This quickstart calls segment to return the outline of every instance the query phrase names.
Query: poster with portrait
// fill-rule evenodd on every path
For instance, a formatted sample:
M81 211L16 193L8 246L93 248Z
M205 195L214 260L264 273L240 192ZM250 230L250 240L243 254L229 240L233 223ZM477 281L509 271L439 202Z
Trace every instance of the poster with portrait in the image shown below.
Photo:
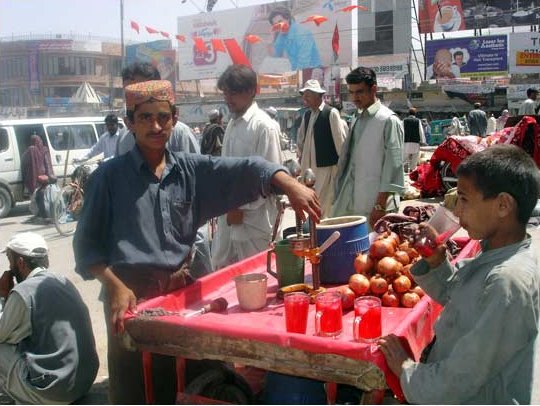
M540 10L538 4L533 1L489 0L419 0L419 24L421 33L442 32L503 27L538 24L538 14Z
M471 37L426 41L426 61L427 65L426 74L426 80L435 79L457 79L461 77L477 77L506 75L508 71L507 50L507 35L497 35L495 36Z
M148 62L158 69L160 73L161 79L171 81L174 89L175 85L175 77L176 73L175 69L176 51L172 49L170 40L160 40L134 45L130 45L126 47L126 53L127 65L136 61Z
M353 57L357 49L357 33L356 26L358 9L352 6L353 0L289 0L208 13L178 18L178 35L184 40L178 42L178 54L179 80L186 80L216 78L232 63L241 63L251 66L257 73L273 75L307 70L308 76L324 74L324 69L335 66L349 66L353 64ZM321 70L321 74L312 70Z

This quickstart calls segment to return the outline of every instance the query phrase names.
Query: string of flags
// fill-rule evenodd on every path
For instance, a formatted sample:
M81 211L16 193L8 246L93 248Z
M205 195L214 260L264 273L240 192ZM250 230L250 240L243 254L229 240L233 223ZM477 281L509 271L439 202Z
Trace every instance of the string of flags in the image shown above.
M300 22L304 24L312 22L318 26L329 20L327 17L320 15L312 15ZM223 39L214 38L210 40L213 47L216 52L226 52L226 46ZM195 49L201 52L206 52L206 46L203 38L195 36L191 37L193 41ZM147 33L152 34L158 34L170 40L172 34L146 25L144 27ZM289 24L284 21L275 24L271 27L273 32L287 32L289 28ZM355 9L367 11L367 7L359 5L351 5L337 10L337 12L350 12ZM244 37L246 41L251 44L255 44L263 40L258 35L248 34ZM130 27L140 35L141 25L132 19L130 22ZM180 42L185 43L187 39L186 35L178 34L173 37ZM339 49L339 45L335 46L335 38L334 40L333 49L336 54ZM337 32L337 24L334 31Z

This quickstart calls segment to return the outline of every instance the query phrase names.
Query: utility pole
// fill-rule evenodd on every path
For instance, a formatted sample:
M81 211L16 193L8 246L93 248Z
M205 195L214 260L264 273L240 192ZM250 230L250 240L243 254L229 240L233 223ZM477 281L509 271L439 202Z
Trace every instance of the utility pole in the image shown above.
M120 0L120 27L121 47L121 67L124 68L125 64L125 56L124 35L124 0Z

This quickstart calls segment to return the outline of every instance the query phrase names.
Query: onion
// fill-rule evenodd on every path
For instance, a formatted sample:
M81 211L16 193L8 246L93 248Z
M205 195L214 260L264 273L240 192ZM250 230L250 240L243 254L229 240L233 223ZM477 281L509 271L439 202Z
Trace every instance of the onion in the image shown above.
M377 266L377 271L382 275L388 277L393 277L404 268L402 264L392 257L385 257L380 259Z
M354 261L354 267L355 271L359 274L368 275L373 269L374 262L373 261L369 256L369 255L363 253L359 253L356 257Z
M377 295L381 295L388 291L388 284L386 280L379 275L374 275L370 280L370 289L373 294Z
M403 293L407 291L411 288L412 284L410 279L407 277L403 275L401 275L394 280L392 284L394 291L398 293Z
M420 300L420 298L418 294L414 292L405 292L401 297L401 303L403 307L411 308L415 306Z
M410 259L406 251L399 250L395 252L394 257L394 258L398 261L403 265L407 265L410 263Z
M392 257L395 251L394 245L389 241L384 239L382 240L378 240L374 241L370 247L369 254L375 259L380 259L384 257Z
M365 276L361 274L352 274L349 280L349 288L354 292L357 297L366 293L367 293L370 287L370 283L369 279Z

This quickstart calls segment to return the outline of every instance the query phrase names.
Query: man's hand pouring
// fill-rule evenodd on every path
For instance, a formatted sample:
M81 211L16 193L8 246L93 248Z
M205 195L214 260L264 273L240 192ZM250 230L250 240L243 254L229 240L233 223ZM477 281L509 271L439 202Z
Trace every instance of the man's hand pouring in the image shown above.
M319 200L314 190L305 186L283 171L279 171L272 177L272 184L281 190L287 195L291 206L303 221L306 220L305 212L315 223L319 222L321 215L321 208Z

